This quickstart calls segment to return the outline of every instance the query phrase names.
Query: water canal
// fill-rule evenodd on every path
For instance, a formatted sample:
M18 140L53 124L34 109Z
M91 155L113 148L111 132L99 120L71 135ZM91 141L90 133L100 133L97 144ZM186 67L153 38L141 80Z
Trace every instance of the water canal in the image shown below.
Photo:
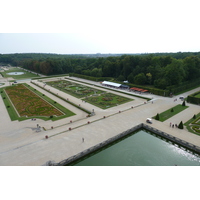
M177 145L165 139L161 139L150 132L146 130L142 129L135 132L130 135L125 137L110 145L77 161L71 164L75 166L176 166L174 165L181 166L200 166L200 155L199 155Z

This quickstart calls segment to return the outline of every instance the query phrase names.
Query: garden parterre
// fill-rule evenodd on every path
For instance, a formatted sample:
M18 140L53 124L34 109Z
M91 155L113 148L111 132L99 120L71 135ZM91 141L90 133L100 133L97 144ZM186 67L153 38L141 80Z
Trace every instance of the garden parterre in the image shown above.
M54 115L59 116L63 115L63 113L54 107L27 88L22 84L18 84L20 85L17 85L5 88L5 91L9 97L16 109L20 117L21 116L26 116L30 117L35 116L52 116Z
M78 98L83 98L92 95L101 94L106 92L99 90L83 85L79 85L81 84L73 83L68 81L58 80L60 81L55 81L45 82L49 85L60 90Z
M67 93L78 98L81 98L82 100L94 105L103 109L105 109L122 104L134 100L128 98L117 95L93 88L87 86L74 83L67 81L59 80L57 81L45 82L49 85L58 89L62 90L62 91Z
M198 135L200 135L200 113L196 114L198 115L194 115L196 116L194 117L188 121L184 124L187 128L188 130L189 131Z

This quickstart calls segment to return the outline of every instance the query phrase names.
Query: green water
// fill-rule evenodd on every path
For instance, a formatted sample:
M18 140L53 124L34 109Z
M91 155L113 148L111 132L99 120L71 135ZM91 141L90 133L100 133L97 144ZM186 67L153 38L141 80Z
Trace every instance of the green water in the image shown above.
M96 153L86 157L85 159L82 159L74 164L72 165L79 166L176 166L174 165L181 166L200 166L200 156L182 148L168 141L165 141L153 135L149 132L145 130L140 130L126 138Z

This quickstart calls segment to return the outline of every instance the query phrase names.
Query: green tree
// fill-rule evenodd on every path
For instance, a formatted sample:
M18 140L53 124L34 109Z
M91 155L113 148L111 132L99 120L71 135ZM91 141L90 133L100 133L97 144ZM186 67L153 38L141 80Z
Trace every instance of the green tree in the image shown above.
M88 70L83 70L82 73L87 76L91 76L91 70L87 69Z
M122 67L123 65L122 73L125 78L126 80L128 76L131 72L132 71L131 66L131 56L126 56L122 61Z
M116 79L119 81L124 81L125 79L123 75L118 75L120 76Z
M161 78L154 81L154 86L161 89L165 89L167 87L168 83L166 79L165 78Z
M100 77L101 75L101 71L100 73L101 69L95 68L91 71L91 76L96 77Z
M127 78L128 82L130 83L134 83L134 75L131 73Z
M160 119L160 117L158 113L157 114L155 118L155 119L159 121Z
M141 73L137 75L134 77L134 82L139 85L144 85L146 81L146 77L144 73Z
M182 60L178 60L174 59L171 64L167 65L165 69L165 79L168 80L168 84L171 85L176 85L181 83L184 79L186 75L186 73L184 69Z
M148 83L151 85L152 81L152 74L150 73L148 73L146 74Z
M111 61L107 60L106 61L103 67L102 72L102 76L107 77L112 77L115 72L114 65Z
M182 120L178 126L179 129L183 129L184 127L183 128L183 123Z
M159 79L164 76L164 69L162 68L158 65L157 66L155 65L153 66L151 66L147 67L148 74L149 72L152 76L151 77L151 83L155 84L154 83L154 81Z
M189 56L191 57L186 57L183 61L185 67L187 72L187 80L192 80L197 79L200 75L200 58L196 56Z
M48 75L52 74L53 70L51 67L50 63L46 61L42 62L40 65L40 69L41 73L46 74L44 75Z

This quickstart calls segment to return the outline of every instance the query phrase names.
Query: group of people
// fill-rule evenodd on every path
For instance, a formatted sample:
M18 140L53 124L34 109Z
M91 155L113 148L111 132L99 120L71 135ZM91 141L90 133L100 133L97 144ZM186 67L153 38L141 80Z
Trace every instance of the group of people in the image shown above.
M178 125L176 124L172 124L170 121L170 127L174 128L174 127L178 128Z

